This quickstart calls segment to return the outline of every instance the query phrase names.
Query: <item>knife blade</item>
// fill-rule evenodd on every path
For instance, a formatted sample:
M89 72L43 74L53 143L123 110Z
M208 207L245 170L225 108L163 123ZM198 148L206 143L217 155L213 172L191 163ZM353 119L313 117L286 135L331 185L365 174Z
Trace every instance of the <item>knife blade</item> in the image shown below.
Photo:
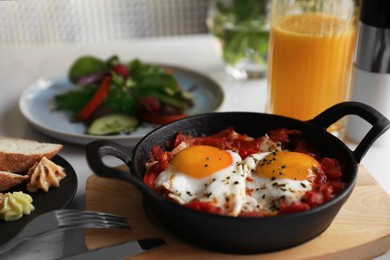
M92 259L96 260L103 259L117 260L122 259L126 257L134 256L151 250L156 249L164 245L165 245L165 240L158 238L153 238L149 239L144 239L127 242L105 247L99 248L94 250L84 251L78 254L65 257L60 260L87 260Z

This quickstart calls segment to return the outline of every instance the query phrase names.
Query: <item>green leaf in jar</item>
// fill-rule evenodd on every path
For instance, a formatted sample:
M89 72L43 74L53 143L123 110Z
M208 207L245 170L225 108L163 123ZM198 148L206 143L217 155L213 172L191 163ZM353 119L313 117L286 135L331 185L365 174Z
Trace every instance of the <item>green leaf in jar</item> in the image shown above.
M234 66L241 61L248 61L266 66L267 61L268 45L269 38L267 9L271 0L233 0L230 6L222 1L216 1L216 13L212 20L211 32L217 37L221 44L223 58L226 63Z

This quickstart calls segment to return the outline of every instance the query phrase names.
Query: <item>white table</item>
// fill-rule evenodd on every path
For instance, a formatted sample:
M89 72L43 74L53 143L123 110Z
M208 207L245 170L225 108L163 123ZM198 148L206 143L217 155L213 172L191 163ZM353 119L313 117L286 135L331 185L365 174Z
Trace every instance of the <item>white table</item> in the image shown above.
M198 35L152 39L148 38L107 44L80 45L32 46L18 47L0 46L0 135L32 139L49 142L60 142L35 130L24 118L18 108L18 100L23 89L40 77L60 74L66 72L73 61L79 56L89 54L105 58L115 54L124 59L139 58L144 61L164 63L181 66L203 72L221 84L225 94L224 102L219 111L245 111L264 112L266 97L266 80L262 79L243 82L236 81L230 78L224 73L221 61L217 55L212 38L208 35ZM65 252L69 254L69 249L77 250L81 249L83 238L80 232L74 231L55 235L22 245L11 252L13 259L50 259L58 257ZM76 196L70 207L75 208L84 208L85 182L91 172L85 158L84 147L64 142L64 148L60 153L74 168L78 175L79 185ZM386 192L390 194L390 175L386 170L388 157L390 153L390 147L381 147L379 142L371 148L361 162L381 185ZM389 253L377 259L390 259ZM355 144L349 143L349 147L354 150Z

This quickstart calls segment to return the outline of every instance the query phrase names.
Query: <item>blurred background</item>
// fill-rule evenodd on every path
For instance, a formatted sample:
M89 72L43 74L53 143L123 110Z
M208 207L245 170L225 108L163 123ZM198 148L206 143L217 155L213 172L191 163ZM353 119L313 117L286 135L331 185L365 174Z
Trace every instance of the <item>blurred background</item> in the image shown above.
M207 33L207 28L205 22L209 0L77 0L11 0L7 1L0 1L0 45L23 45L72 43L105 43L139 37L159 37L177 35Z

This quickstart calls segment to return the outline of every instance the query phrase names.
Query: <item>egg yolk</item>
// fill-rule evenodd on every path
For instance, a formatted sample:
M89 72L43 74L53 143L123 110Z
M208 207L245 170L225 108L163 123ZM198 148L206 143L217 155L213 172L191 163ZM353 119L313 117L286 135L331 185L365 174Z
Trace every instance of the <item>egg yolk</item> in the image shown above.
M310 177L311 169L320 167L320 164L317 160L310 156L302 153L294 152L273 152L265 157L257 164L256 169L256 173L260 176L264 178L276 179L280 178L296 180L304 180L311 179Z
M231 155L228 152L215 147L204 145L195 145L187 148L180 152L173 158L172 163L175 169L178 171L185 173L185 174L194 178L202 178L210 175L231 165L233 160Z

